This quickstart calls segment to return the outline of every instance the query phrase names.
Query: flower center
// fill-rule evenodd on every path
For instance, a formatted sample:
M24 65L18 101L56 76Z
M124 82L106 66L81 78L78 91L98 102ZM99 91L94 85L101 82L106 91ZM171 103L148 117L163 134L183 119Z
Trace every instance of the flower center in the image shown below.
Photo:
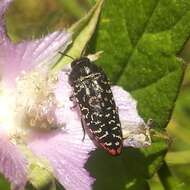
M3 89L6 93L0 97L0 122L8 128L20 128L25 129L29 128L44 129L54 129L62 126L58 123L56 115L57 103L56 98L54 93L56 82L57 84L57 78L53 77L48 77L46 73L38 72L34 71L30 73L23 73L16 81L16 85L15 89L8 93L7 94L7 90Z
M16 104L18 109L19 107L24 110L22 111L24 112L23 119L24 125L27 126L34 128L46 129L50 129L59 127L56 116L56 111L57 105L56 98L54 92L55 85L57 82L57 78L53 77L48 77L46 73L33 72L27 75L25 74L17 80L17 95L18 95Z

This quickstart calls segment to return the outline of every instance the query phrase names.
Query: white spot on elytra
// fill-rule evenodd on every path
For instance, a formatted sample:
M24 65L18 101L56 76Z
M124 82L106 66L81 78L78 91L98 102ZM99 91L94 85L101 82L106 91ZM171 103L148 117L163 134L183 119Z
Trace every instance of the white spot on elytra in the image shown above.
M107 135L108 137L108 132L106 130L105 134L98 138L100 139L100 140L106 137Z
M115 120L111 120L107 123L112 124L110 123L115 123Z

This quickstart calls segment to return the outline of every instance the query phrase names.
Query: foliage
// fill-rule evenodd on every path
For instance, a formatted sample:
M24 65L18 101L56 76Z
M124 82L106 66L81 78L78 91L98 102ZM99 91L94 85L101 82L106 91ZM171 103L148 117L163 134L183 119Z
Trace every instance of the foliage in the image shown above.
M96 33L91 42L91 47L89 48L91 52L103 50L104 54L98 62L106 71L113 82L122 86L127 90L131 92L138 101L139 105L139 110L144 119L152 118L155 124L155 129L164 129L169 121L182 80L185 67L183 61L176 56L183 47L190 34L190 26L188 22L190 15L190 1L173 1L169 0L165 1L158 0L150 1L131 0L125 1L120 0L116 3L112 0L107 0ZM135 182L132 187L125 189L146 189L146 186L137 187ZM147 175L140 174L143 165L138 168L141 179ZM148 157L152 157L155 151L153 148ZM126 188L131 182L126 177ZM156 167L156 163L152 163L148 167ZM127 153L125 157L130 157ZM134 168L132 163L129 165ZM133 178L137 181L138 177ZM159 154L163 155L164 151Z

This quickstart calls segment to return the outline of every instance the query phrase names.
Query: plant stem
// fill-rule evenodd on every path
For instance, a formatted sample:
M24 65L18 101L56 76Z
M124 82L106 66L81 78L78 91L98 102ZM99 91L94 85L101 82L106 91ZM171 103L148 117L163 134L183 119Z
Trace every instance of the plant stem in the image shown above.
M165 190L180 190L184 189L184 184L179 181L180 180L176 178L176 177L172 175L170 170L166 162L164 161L162 166L161 167L158 171L158 175L161 182Z

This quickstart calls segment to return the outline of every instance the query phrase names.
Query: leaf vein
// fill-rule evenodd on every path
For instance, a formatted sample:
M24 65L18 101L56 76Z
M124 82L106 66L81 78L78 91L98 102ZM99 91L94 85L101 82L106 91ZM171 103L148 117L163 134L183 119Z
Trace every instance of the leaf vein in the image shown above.
M153 15L159 4L160 0L158 0L152 11L152 12L146 23L140 36L139 37L139 38L134 47L132 51L130 56L129 57L126 61L124 66L124 70L123 68L118 75L116 83L118 83L120 80L122 76L125 72L127 68L127 66L131 59L134 53L137 48L140 41L140 40L145 32L148 25Z
M140 88L139 88L132 90L132 93L136 93L134 92L139 91L151 86L155 85L157 83L161 80L168 77L170 75L171 75L177 71L178 69L174 70L170 72L169 72L161 77L155 80L148 84L143 86Z

